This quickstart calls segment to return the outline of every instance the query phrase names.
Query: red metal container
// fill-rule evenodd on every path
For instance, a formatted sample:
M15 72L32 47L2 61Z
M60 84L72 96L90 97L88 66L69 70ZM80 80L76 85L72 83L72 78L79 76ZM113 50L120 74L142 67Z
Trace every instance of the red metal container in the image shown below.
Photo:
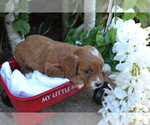
M54 104L58 102L75 94L86 89L87 88L86 86L80 89L76 88L72 83L73 82L68 82L64 84L49 90L35 96L25 98L17 97L11 94L6 85L1 75L0 78L0 82L2 86L9 98L12 104L17 111L22 112L35 112L45 108ZM12 70L17 69L19 69L19 67L16 61L14 60L10 61L9 62Z

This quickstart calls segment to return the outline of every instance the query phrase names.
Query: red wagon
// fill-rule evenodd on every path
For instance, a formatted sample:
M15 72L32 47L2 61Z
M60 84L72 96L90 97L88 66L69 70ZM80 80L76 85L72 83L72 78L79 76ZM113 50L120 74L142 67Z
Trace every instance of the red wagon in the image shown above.
M35 96L23 98L21 97L17 97L12 94L11 94L2 77L1 75L0 78L0 82L3 88L2 97L2 102L8 106L13 106L17 111L22 112L35 112L41 110L58 102L69 97L86 89L88 87L84 86L83 88L79 89L72 84L72 82L68 82L66 83L49 90ZM97 104L97 101L101 103L101 98L103 90L102 88L95 90L93 97L94 100ZM19 67L16 61L14 60L10 61L9 62L10 66L12 70L19 69ZM0 67L1 68L2 64ZM98 91L99 90L101 91Z

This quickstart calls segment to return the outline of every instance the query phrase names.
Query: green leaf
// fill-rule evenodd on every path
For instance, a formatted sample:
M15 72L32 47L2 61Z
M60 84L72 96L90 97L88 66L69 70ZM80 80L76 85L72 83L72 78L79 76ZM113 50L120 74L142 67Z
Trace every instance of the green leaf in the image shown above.
M105 13L96 13L96 26L100 24L100 22L103 18L105 15ZM106 23L106 21L103 22Z
M124 13L123 18L124 21L131 19L134 19L132 18L136 17L137 13Z
M29 14L27 13L22 13L21 15L21 19L27 22L29 21Z
M75 32L73 33L73 37L77 40L79 40L79 37L81 33L82 33L84 29L84 25L83 24L81 25L77 28L75 28Z
M108 30L108 33L110 37L111 42L113 45L116 41L116 39L117 29L112 28Z
M25 0L21 0L20 6L15 8L14 11L15 12L29 12L29 3L28 2L30 1Z
M72 27L77 21L78 17L78 13L76 13L71 15L70 15L66 23L66 24L68 27Z
M97 49L99 50L103 57L105 56L103 56L106 49L106 46L98 46Z
M100 26L96 27L95 27L90 31L89 35L91 36L95 36L100 29L102 27Z
M123 9L124 11L129 9L134 8L135 4L136 6L137 0L124 0L123 7Z
M137 17L142 25L143 28L144 26L144 29L147 25L147 14L145 13L137 13L136 17Z
M14 21L13 22L13 26L16 30L17 31L21 33L23 35L27 34L29 31L30 26L29 25L26 21L18 19Z
M93 45L93 40L91 38L87 38L83 41L83 45Z
M87 35L88 31L84 31L83 33L82 31L79 37L80 41L81 40L85 39L86 35Z
M97 48L101 53L105 60L105 56L106 57L108 52L110 48L110 43L108 44L104 44L100 46L97 47Z
M70 29L66 35L66 36L63 41L66 42L68 41L68 37L70 36L74 36L73 35L75 31L75 29L73 28L71 29Z
M96 43L99 47L100 46L104 43L104 38L101 32L99 30L96 35Z
M39 33L40 35L44 35L49 32L53 25L53 18L50 17L48 18L40 25L39 29Z
M105 63L109 64L111 66L111 70L114 72L118 72L118 70L116 70L116 65L120 62L113 60L113 59L115 55L112 51L112 46L110 43L110 46L108 48L106 54L105 52L105 56L104 54L103 56Z
M23 35L27 34L29 32L30 26L28 22L29 17L28 14L22 13L24 14L21 14L20 18L16 18L12 23L15 30L19 32Z
M104 0L97 0L96 3L96 12L100 12L98 11L101 10L103 6L104 6L106 1Z
M68 38L68 43L71 44L75 45L76 39L75 41L74 37L70 36Z
M71 36L75 38L75 40L82 40L80 39L81 35L80 37L81 33L84 33L84 25L82 23L79 27L75 28L71 28L67 34L64 40L66 43L67 41L69 36Z
M140 13L141 12L147 12L148 6L148 1L146 0L137 0L137 2L136 6L138 7Z
M9 0L0 0L0 5L2 5L6 4Z
M104 39L106 43L110 42L110 36L107 31L104 37Z

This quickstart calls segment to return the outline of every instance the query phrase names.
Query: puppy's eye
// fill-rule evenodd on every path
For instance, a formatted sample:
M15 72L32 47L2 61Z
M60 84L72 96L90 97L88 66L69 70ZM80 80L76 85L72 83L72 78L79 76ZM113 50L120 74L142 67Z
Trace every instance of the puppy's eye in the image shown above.
M90 74L91 72L92 71L87 69L83 71L87 74Z

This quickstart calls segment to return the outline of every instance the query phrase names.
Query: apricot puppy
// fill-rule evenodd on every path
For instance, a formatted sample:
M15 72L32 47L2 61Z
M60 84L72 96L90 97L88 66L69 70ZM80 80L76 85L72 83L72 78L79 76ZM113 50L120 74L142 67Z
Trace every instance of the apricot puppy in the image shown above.
M37 70L51 77L58 77L67 78L71 80L73 84L74 84L79 88L81 88L85 85L94 89L100 87L103 83L104 79L102 73L102 68L104 64L103 58L102 57L98 50L94 47L88 45L83 47L81 47L73 45L66 43L55 41L46 37L39 35L31 35L33 36L28 36L25 41L22 42L17 45L14 54L16 59L20 67L21 72L25 74L34 70Z

